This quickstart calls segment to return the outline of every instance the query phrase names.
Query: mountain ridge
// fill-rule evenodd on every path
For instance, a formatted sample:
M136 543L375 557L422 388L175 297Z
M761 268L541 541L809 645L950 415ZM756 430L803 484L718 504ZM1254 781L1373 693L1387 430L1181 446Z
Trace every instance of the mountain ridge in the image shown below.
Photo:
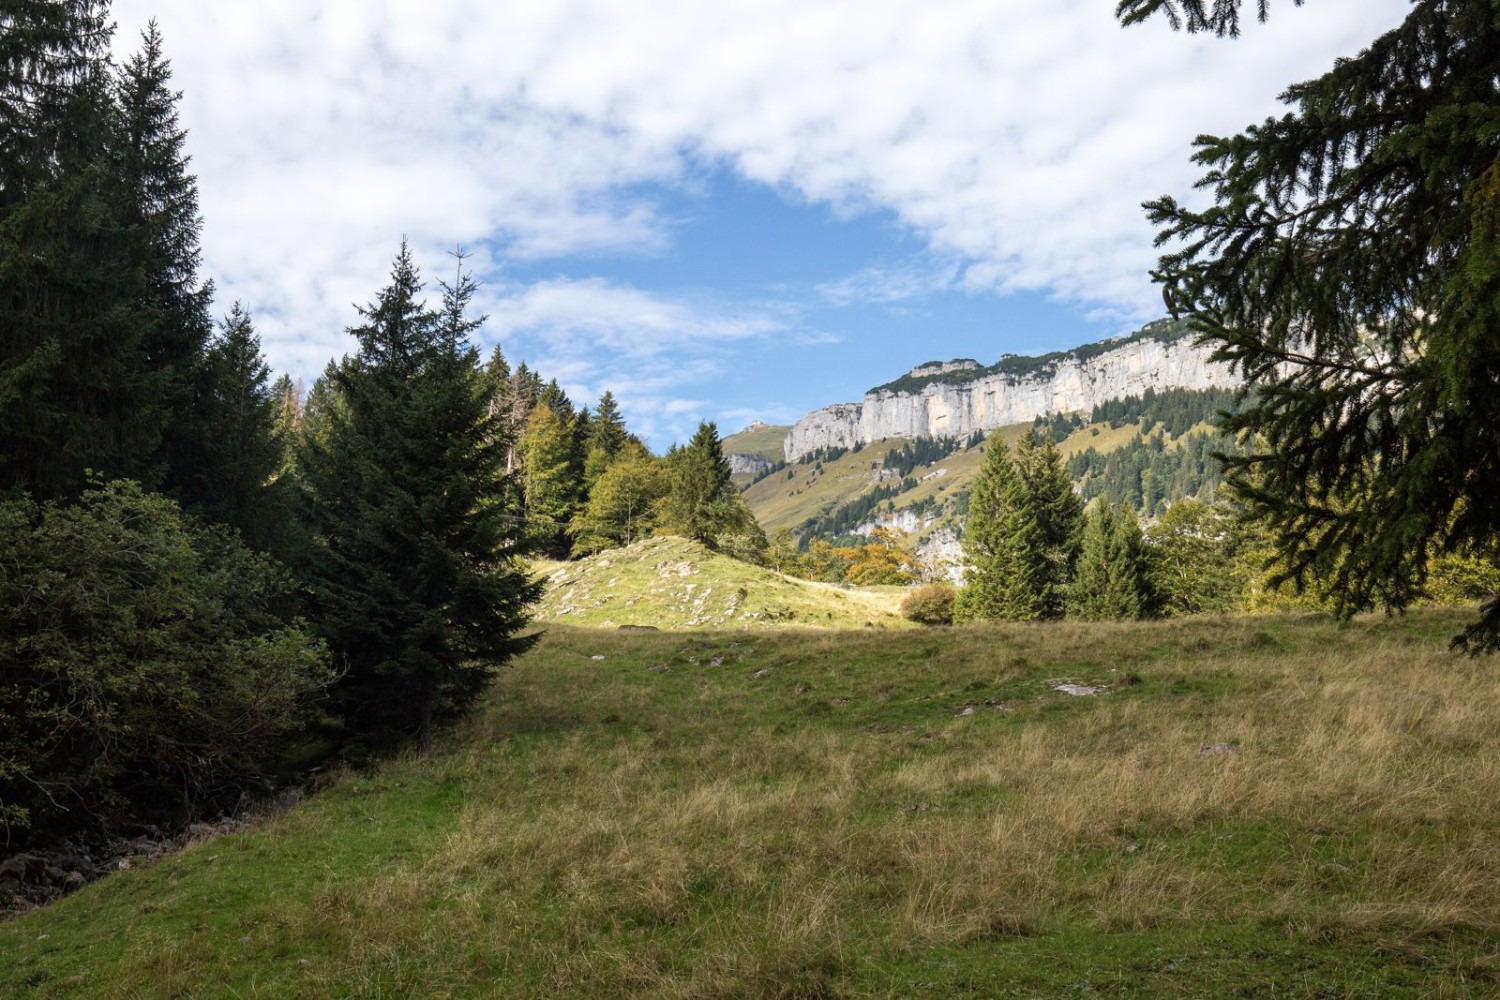
M1226 364L1212 360L1212 349L1197 344L1187 323L1166 319L1149 323L1131 335L1038 356L1005 355L987 368L969 358L923 363L899 378L869 390L860 402L831 404L806 414L788 430L783 447L786 461L795 461L822 448L853 448L892 438L962 437L1056 413L1082 412L1108 400L1169 388L1204 389L1234 387L1241 381Z

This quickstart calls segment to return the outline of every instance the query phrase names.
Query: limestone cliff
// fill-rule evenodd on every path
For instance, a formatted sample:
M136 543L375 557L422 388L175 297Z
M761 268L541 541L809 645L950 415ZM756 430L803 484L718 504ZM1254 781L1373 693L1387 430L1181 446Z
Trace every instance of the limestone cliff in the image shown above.
M1029 421L1042 414L1091 410L1094 405L1152 389L1229 387L1240 382L1227 366L1210 360L1211 349L1194 345L1191 332L1182 324L1162 319L1130 336L1036 358L1007 356L988 368L968 360L922 364L897 381L870 390L860 403L837 404L808 413L791 428L785 439L786 460L794 461L822 447L848 448L888 438L961 437L1001 426Z

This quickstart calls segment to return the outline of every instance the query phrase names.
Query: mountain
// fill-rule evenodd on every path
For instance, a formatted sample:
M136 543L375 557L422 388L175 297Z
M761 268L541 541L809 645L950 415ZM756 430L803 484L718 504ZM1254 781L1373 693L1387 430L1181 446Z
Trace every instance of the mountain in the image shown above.
M867 535L875 526L890 529L929 562L952 564L958 557L970 483L982 462L982 442L997 435L1013 446L1026 433L1053 439L1081 495L1130 504L1148 519L1179 498L1211 498L1222 477L1212 453L1233 447L1211 426L1216 412L1233 408L1237 377L1193 343L1192 332L1182 324L1159 320L1126 337L1038 357L1006 356L987 368L970 359L928 363L867 393L862 403L836 405L812 412L787 430L781 450L768 443L780 429L759 424L723 441L747 502L769 536L785 528L802 541Z
M1086 412L1109 400L1172 388L1201 389L1234 387L1239 381L1227 366L1210 360L1211 349L1197 346L1186 323L1161 319L1128 336L1037 357L1006 355L989 367L971 359L925 363L892 382L870 389L861 402L836 404L811 412L792 425L784 441L784 459L793 462L823 449L847 449L888 439L962 438L1056 413Z

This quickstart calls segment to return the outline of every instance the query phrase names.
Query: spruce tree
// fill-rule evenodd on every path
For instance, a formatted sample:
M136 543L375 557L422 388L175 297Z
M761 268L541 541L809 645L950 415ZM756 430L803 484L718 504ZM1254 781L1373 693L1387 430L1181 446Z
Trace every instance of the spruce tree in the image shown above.
M314 538L306 567L316 619L347 672L335 692L334 705L355 737L378 744L412 736L423 750L430 746L434 724L461 711L479 694L497 666L528 647L533 640L516 635L539 591L514 560L525 550L509 515L488 500L504 490L503 455L494 430L489 387L468 337L478 322L466 314L476 286L465 274L445 289L443 308L434 313L420 301L421 282L404 243L387 286L350 331L360 342L357 355L327 369L337 405L325 406L318 435L304 435L298 459Z
M711 547L732 549L738 554L752 557L765 547L764 536L733 482L715 423L704 420L686 446L672 448L666 458L670 473L670 491L663 501L662 508L664 527Z
M571 429L548 404L539 403L531 412L519 445L522 493L528 534L537 546L554 558L566 558L570 550L568 528L579 503L579 483L574 462L575 456L574 441Z
M629 438L615 398L607 389L600 399L596 410L592 416L586 448L584 472L584 486L586 491L590 491L603 473L620 455Z
M142 363L155 384L163 417L160 463L166 490L184 500L181 483L202 476L200 467L214 461L212 433L201 423L206 416L201 400L223 391L212 382L221 372L205 355L213 327L209 312L213 285L199 278L201 221L196 180L188 170L190 160L185 151L186 132L180 125L176 107L182 93L171 89L172 74L155 20L142 34L142 49L122 66L115 88L122 119L118 161L125 193L125 222L133 236L136 259L146 295L134 308L141 328Z
M1133 510L1126 506L1117 507L1102 498L1094 502L1086 515L1076 573L1067 591L1067 612L1069 616L1087 620L1133 620L1145 616L1150 607L1146 582L1141 529Z
M131 194L118 165L125 129L114 93L108 54L110 31L105 3L74 0L65 3L15 2L0 15L0 179L0 489L19 485L40 498L71 497L84 487L87 470L156 484L160 479L159 450L167 418L161 381L147 362L148 330L139 307L148 299L140 240L126 217Z
M1062 617L1066 586L1072 575L1079 548L1083 507L1082 500L1075 492L1059 454L1050 439L1039 449L1028 436L1024 436L1017 449L1014 461L1027 501L1034 511L1041 538L1047 570L1044 587L1045 618Z
M174 470L174 490L184 507L208 519L235 528L254 549L285 554L279 543L290 513L288 484L279 478L285 463L285 443L278 428L286 402L268 383L269 374L250 315L236 302L201 364L195 410L188 414L192 435L180 438L197 459L191 464ZM289 379L281 392L290 390Z
M983 464L971 487L963 544L966 577L955 607L955 620L960 623L984 620L1036 620L1053 615L1053 582L1056 571L1048 552L1048 538L1029 490L1004 441L996 433L986 443Z
M1359 55L1284 93L1289 112L1229 137L1202 137L1195 157L1212 203L1200 211L1166 196L1146 206L1163 242L1180 248L1162 257L1156 274L1168 299L1247 381L1247 403L1225 426L1251 444L1248 454L1230 459L1228 476L1253 515L1269 524L1288 580L1331 593L1341 616L1376 607L1401 609L1421 594L1431 548L1493 550L1500 537L1500 453L1494 445L1500 412L1500 179L1494 140L1500 129L1500 23L1493 0L1415 0L1405 20ZM1494 597L1459 641L1476 651L1500 647L1500 596ZM1129 22L1174 5L1163 0L1125 0L1119 12ZM1232 0L1224 0L1225 18L1190 20L1188 26L1233 32Z

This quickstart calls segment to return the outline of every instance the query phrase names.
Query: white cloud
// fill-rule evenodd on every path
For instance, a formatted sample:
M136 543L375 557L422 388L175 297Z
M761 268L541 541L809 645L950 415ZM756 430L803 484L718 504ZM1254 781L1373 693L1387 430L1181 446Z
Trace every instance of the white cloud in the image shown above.
M686 440L700 419L712 419L712 408L703 400L678 396L683 387L703 384L725 374L732 362L728 352L745 342L755 340L762 349L821 339L824 335L804 325L797 310L772 301L756 307L722 304L706 299L676 298L600 279L580 280L559 279L510 288L485 288L478 304L489 317L483 339L499 345L513 361L522 355L545 376L556 379L579 405L591 405L607 389L616 394L629 427L652 441Z
M1230 132L1277 110L1275 93L1354 51L1405 13L1406 0L1276 7L1269 25L1250 27L1238 43L1171 33L1162 22L1121 30L1106 0L700 0L398 1L268 0L239 5L185 0L115 0L123 51L149 16L158 16L174 64L204 199L206 268L219 279L222 302L241 297L254 308L273 364L310 373L347 347L340 331L381 283L398 236L406 233L421 258L446 271L438 252L457 243L495 247L487 269L509 260L668 252L673 231L648 192L692 183L714 165L846 213L887 210L925 241L930 260L955 262L924 274L898 267L823 288L829 299L885 301L956 283L970 291L1042 290L1092 313L1139 320L1160 311L1144 273L1155 259L1140 201L1190 187L1189 143L1198 132ZM529 328L567 365L592 343L649 368L669 350L679 352L680 386L724 342L775 335L795 324L756 305L742 310L671 301L606 280L545 282L492 303L497 332Z

